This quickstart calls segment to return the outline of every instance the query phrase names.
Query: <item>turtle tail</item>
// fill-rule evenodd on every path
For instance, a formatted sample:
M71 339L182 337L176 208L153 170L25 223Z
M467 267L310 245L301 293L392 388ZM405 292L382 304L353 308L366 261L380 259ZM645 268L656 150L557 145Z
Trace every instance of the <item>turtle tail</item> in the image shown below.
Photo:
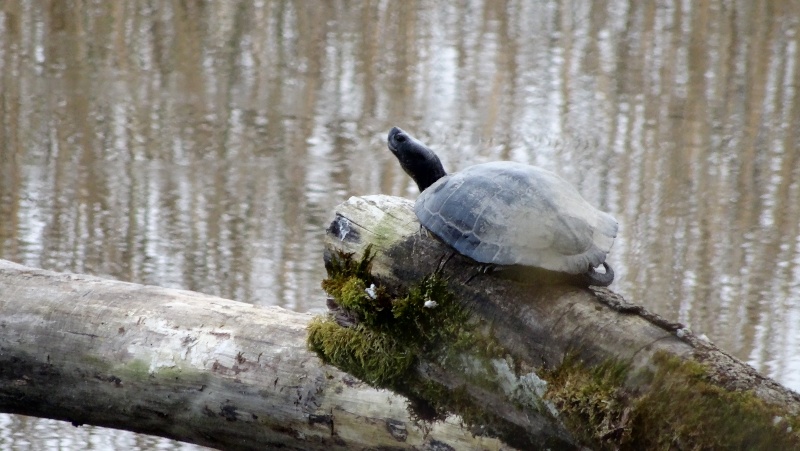
M590 266L587 272L583 274L585 281L590 285L605 287L609 286L613 282L615 274L612 268L605 261L602 264L606 272L602 273L596 272L594 268Z

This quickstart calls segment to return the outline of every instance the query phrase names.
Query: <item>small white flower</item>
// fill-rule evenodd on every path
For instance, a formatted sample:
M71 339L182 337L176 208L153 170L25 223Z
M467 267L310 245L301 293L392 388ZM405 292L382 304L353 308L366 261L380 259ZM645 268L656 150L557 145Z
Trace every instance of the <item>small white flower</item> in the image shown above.
M376 299L376 287L374 283L369 287L365 289L366 294L372 299Z
M438 306L438 304L436 301L430 300L426 300L424 303L424 307L427 308L434 308Z

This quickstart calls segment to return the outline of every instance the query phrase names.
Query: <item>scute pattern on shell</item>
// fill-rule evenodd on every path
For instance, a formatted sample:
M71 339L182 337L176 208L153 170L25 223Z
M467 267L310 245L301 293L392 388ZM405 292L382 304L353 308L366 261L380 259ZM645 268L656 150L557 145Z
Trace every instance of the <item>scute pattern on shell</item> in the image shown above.
M415 204L415 211L422 225L459 252L479 262L488 264L532 266L574 274L585 273L589 267L598 266L604 261L616 236L618 225L614 218L590 205L573 186L552 172L533 166L511 162L493 162L474 166L442 178L421 193Z

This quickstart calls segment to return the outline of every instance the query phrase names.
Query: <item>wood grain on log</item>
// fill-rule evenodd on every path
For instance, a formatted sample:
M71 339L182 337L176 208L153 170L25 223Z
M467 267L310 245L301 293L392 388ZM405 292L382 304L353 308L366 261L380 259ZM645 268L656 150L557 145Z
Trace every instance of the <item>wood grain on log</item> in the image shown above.
M373 389L335 368L323 364L306 347L306 326L311 316L273 307L259 307L193 292L120 282L82 275L65 274L29 268L0 260L0 412L30 415L141 432L224 449L257 449L338 450L380 447L391 449L502 449L501 442L473 436L453 421L422 430L410 421L403 398L386 391Z

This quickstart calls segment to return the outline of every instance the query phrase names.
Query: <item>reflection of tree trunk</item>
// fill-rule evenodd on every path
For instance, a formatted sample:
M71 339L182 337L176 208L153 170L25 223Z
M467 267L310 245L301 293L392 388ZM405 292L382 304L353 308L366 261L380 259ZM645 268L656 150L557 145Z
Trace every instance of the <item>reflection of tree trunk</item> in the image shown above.
M19 141L20 117L20 77L14 74L21 72L21 65L13 50L20 45L21 38L19 5L12 3L5 6L5 33L2 51L3 57L0 64L4 69L0 75L0 112L0 255L15 256L19 255L19 244L16 238L19 222L21 177L20 172L22 148Z
M397 449L426 449L445 442L456 449L499 449L497 440L476 438L453 422L435 425L428 435L410 422L402 397L372 389L336 369L322 364L305 346L305 328L310 316L277 308L263 308L196 293L33 269L0 260L0 411L125 429L226 449L265 449L276 447L310 450L359 449L378 447Z
M550 381L546 399L554 400L569 431L597 447L616 443L637 449L662 448L665 442L684 449L705 449L708 442L693 441L698 439L725 444L716 448L756 449L760 443L800 446L800 434L790 431L800 412L800 396L767 378L682 326L668 321L626 301L608 289L586 289L556 284L548 285L533 279L511 281L502 271L489 275L478 273L472 261L456 254L440 241L420 231L409 201L385 196L370 196L352 199L336 208L336 218L327 232L326 255L330 262L339 251L361 258L369 244L375 253L371 266L372 275L389 291L407 290L424 277L439 271L458 301L468 307L479 324L486 325L502 345L519 381L534 375ZM504 402L481 402L491 396L483 393L478 402L490 413L504 418L531 432L532 418L543 413L526 409L525 405L539 405L536 399L521 403L507 394ZM617 416L609 416L607 424L574 423L575 407L580 416L598 407L585 398L600 399L599 404L618 403ZM624 366L624 377L612 386L609 399L593 398L597 375L616 363ZM441 384L471 388L475 379L460 377L470 369L439 368L447 362L422 362L444 374ZM569 372L577 359L580 370L592 376L582 379ZM565 389L552 374L570 374ZM753 428L736 436L726 431L743 427ZM490 383L480 380L478 386L490 392ZM594 427L595 431L589 439L585 434ZM522 409L522 415L514 415L513 409ZM493 396L504 397L500 389ZM429 375L437 372L427 368Z

